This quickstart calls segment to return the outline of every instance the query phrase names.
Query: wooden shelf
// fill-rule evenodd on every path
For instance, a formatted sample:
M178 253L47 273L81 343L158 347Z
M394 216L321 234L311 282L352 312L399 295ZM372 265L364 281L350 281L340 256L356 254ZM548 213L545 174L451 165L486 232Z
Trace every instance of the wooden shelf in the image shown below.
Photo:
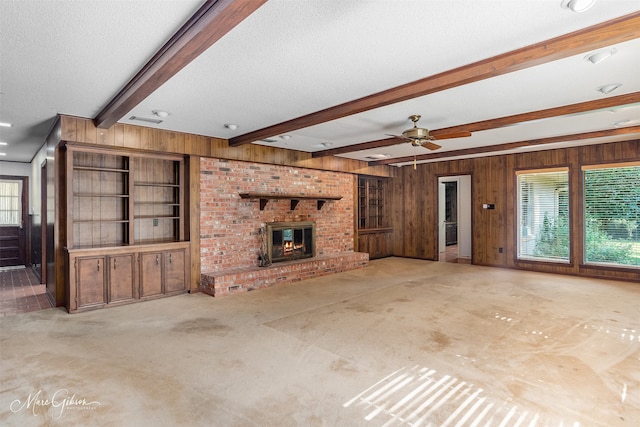
M74 170L82 170L96 172L122 173L129 173L129 170L127 169L110 168L94 166L81 166L75 165L73 166Z
M317 209L320 210L328 200L341 200L343 196L329 196L319 195L315 196L305 195L281 194L250 193L249 193L239 193L239 196L244 199L260 199L260 210L263 210L269 200L291 200L291 210L295 210L300 200L317 200Z
M163 182L158 183L148 182L134 182L134 186L138 186L143 187L147 186L148 187L161 187L176 188L180 188L180 184L167 183Z

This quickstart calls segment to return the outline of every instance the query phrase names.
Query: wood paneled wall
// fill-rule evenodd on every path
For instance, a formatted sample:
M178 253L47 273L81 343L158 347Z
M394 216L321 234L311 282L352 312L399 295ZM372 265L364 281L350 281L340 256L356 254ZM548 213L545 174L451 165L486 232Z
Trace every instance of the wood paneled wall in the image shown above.
M235 147L229 147L228 140L204 136L124 124L119 123L108 129L97 129L92 120L70 116L61 116L62 132L61 137L63 141L86 143L127 148L184 154L233 160L240 160L261 163L292 166L323 170L388 177L395 175L395 168L385 165L369 166L367 162L331 156L316 158L312 158L310 153L251 144Z
M438 176L472 175L472 260L473 264L533 270L545 272L630 280L640 280L640 272L632 269L602 268L582 265L583 253L581 166L587 164L611 163L640 160L640 140L629 141L562 149L422 164L415 170L410 166L402 168L400 177L394 180L393 220L394 232L394 255L436 260L438 256ZM567 265L538 262L517 261L516 210L516 170L545 168L557 166L570 167L570 210L572 218L572 246L571 263ZM484 203L495 203L495 210L482 209Z

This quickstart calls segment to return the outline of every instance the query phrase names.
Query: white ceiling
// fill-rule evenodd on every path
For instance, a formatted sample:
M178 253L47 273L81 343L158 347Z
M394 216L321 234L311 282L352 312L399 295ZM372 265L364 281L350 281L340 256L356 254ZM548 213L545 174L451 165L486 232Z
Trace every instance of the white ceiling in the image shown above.
M600 0L585 13L575 13L561 6L561 0L270 0L122 118L121 123L142 124L128 120L130 116L153 117L152 110L165 110L171 114L156 127L223 138L234 137L581 29L640 10L639 0ZM58 0L0 0L0 121L13 123L13 128L0 128L0 140L8 143L0 160L29 162L42 143L57 113L93 118L200 6L201 0L108 0L86 1ZM594 66L582 54L290 132L287 140L273 134L275 142L256 143L311 152L382 139L410 127L409 114L422 114L421 126L437 129L640 91L640 38L616 45L617 54ZM471 137L439 141L441 152L615 128L614 123L629 121L625 126L640 125L640 100L626 108L614 108L476 132ZM367 160L367 156L383 153L398 158L429 152L406 143L390 147L340 154L345 157ZM639 138L638 134L544 145L527 150ZM595 89L610 82L623 85L608 96ZM224 127L225 122L239 125L234 132Z

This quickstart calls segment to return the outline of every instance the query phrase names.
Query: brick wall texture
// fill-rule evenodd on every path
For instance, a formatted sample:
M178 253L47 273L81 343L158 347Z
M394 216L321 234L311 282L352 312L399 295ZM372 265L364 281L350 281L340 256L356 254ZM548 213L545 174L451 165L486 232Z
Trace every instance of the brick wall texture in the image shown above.
M314 221L316 226L316 253L318 257L335 255L353 251L354 241L354 176L349 174L211 158L201 158L200 193L201 201L200 236L201 258L201 271L213 273L230 270L257 267L260 244L259 228L268 222L295 221ZM303 196L342 196L340 201L327 201L319 211L315 200L301 200L293 212L289 200L270 200L261 212L259 199L241 199L239 193L293 194Z

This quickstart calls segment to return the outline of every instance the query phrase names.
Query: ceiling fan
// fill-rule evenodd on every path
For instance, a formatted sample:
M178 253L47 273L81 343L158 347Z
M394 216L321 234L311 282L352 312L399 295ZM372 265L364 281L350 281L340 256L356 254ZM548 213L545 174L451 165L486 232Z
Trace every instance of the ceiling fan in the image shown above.
M402 135L395 135L387 134L387 135L403 139L416 147L421 146L430 150L436 150L442 147L432 141L436 140L466 137L471 136L471 132L457 132L448 134L444 134L435 136L430 134L429 129L417 127L417 123L420 119L422 115L411 115L409 118L414 124L413 128L408 129L402 132Z

